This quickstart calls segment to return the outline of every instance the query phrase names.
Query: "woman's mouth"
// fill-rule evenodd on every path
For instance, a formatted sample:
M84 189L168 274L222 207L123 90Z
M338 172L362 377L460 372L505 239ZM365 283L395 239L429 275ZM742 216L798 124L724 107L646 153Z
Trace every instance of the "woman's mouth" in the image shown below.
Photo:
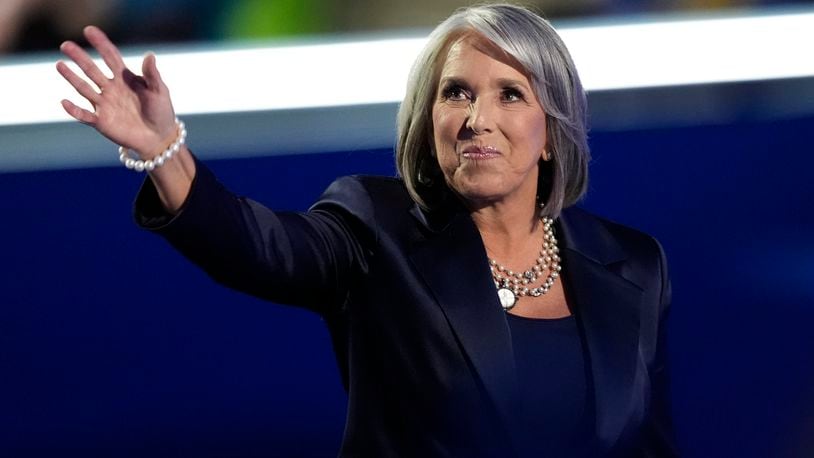
M461 156L467 159L477 160L481 160L490 159L501 155L501 152L494 147L490 146L484 146L470 145L464 149Z

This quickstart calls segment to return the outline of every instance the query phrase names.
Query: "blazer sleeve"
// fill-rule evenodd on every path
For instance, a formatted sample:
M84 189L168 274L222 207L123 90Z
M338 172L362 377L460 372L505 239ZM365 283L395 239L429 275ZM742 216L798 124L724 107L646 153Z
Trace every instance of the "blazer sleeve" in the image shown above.
M274 302L302 306L327 316L343 309L350 287L358 276L367 270L367 256L375 239L373 217L369 196L360 180L350 177L340 178L329 187L318 202L307 213L275 212L252 200L235 195L223 186L206 166L196 158L196 173L189 194L177 215L170 215L164 210L152 181L148 178L138 193L134 206L134 217L138 225L163 237L176 249L221 284Z
M655 359L650 371L651 391L650 413L644 428L641 457L663 458L678 457L679 453L675 441L670 404L668 337L668 320L671 303L671 286L665 253L661 244L653 239L658 248L660 281L661 289L659 303L659 314L658 333Z

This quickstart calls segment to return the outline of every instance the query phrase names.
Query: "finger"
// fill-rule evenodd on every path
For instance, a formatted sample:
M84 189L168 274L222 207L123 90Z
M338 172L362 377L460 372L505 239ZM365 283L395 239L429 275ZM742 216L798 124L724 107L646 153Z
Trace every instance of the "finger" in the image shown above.
M77 75L69 68L65 62L59 61L57 64L57 70L77 92L95 106L100 98L101 96L92 86L83 79Z
M66 41L60 46L60 50L68 57L75 62L90 79L101 89L108 81L108 79L95 64L88 53L72 41Z
M161 77L156 64L156 57L154 53L150 52L145 55L142 65L142 74L147 83L148 87L152 89L159 89L162 83Z
M102 30L94 26L88 26L84 28L84 34L90 44L97 50L108 67L112 70L114 75L118 75L126 67L118 48L113 44Z
M68 100L64 99L61 102L61 103L66 112L71 116L82 123L87 124L94 127L98 119L97 116L93 113L74 104Z

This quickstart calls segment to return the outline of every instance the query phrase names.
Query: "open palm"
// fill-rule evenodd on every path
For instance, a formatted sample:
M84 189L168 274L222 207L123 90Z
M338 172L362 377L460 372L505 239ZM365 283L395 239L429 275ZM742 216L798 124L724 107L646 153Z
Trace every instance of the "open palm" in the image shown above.
M149 158L161 151L176 134L175 117L168 89L160 78L153 53L145 56L142 66L143 77L136 75L126 67L118 49L98 27L89 26L84 29L86 39L99 53L113 75L110 79L99 69L88 54L74 42L66 41L60 48L65 55L76 63L85 75L92 81L92 85L72 71L64 61L57 62L57 71L93 106L93 111L86 110L67 100L62 100L62 105L69 115L81 122L90 125L113 142L132 149L145 158Z

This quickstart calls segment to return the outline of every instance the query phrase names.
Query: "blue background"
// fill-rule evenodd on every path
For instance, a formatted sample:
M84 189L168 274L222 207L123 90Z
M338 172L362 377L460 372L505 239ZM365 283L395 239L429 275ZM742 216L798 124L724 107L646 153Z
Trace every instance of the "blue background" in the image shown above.
M4 269L0 288L0 456L336 456L343 430L346 402L326 330L316 314L267 303L218 286L159 239L133 225L130 205L142 178L120 167L0 174L0 236ZM743 120L725 124L592 132L592 181L584 208L655 235L665 246L672 272L674 295L670 332L675 420L680 445L687 457L810 456L814 406L814 338L808 327L814 316L814 239L811 132L814 116ZM222 181L236 191L279 209L305 209L336 176L354 173L395 174L391 150L378 150L207 161Z

